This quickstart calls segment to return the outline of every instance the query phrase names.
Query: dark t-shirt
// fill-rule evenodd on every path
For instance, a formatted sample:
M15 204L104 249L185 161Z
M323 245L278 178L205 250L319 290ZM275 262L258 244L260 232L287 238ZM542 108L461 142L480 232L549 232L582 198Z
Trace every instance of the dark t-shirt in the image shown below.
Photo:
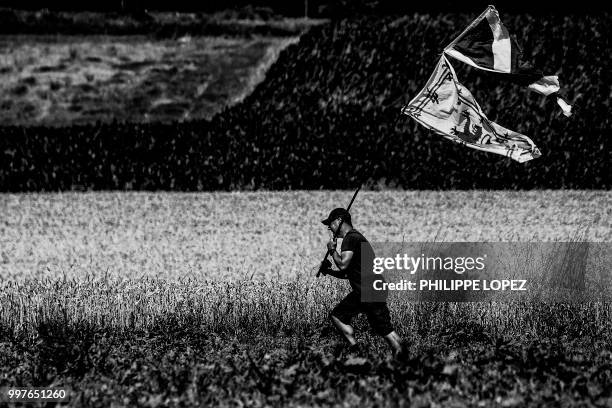
M347 233L343 239L341 247L341 251L352 251L353 255L349 264L346 270L347 277L352 288L356 292L361 293L362 279L362 270L365 277L372 274L373 262L375 256L373 248L364 236L358 231L353 229ZM362 243L364 244L362 249Z

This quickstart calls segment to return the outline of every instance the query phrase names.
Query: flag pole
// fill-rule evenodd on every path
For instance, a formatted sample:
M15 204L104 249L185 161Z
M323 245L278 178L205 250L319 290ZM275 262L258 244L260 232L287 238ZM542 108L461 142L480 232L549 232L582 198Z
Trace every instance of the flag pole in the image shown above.
M351 200L346 209L347 213L349 211L357 195L360 190L363 183L358 186L358 187L354 193ZM321 275L323 263L327 258L329 254L329 249L325 254L325 255L321 264L321 266L317 272L316 276L317 278ZM333 239L336 239L337 235L339 232L343 224L344 220L345 219L341 218L340 223L336 231L333 231Z
M493 5L489 5L476 19L472 21L472 23L461 32L451 43L444 48L444 52L456 44L466 33L477 25L485 16L487 12L491 9L495 9Z
M348 205L346 209L347 213L349 211L358 193L362 187L366 180L364 176L364 178L358 186L352 197L352 198ZM327 251L319 268L316 275L317 279L319 277L322 271L322 267L324 262L329 254L329 251ZM392 129L394 129L402 115L404 105L400 111L392 125ZM339 232L344 221L342 218L337 230L333 234L333 239L336 239L338 231Z

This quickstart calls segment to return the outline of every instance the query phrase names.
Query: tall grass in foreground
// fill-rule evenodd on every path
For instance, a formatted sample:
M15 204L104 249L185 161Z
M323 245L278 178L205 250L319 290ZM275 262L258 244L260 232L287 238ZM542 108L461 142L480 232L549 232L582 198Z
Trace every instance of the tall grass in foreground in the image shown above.
M75 330L85 323L88 327L118 331L145 331L159 326L200 328L203 332L220 334L307 335L320 330L327 322L329 310L349 291L346 282L326 278L315 280L298 275L289 279L280 279L223 281L182 278L172 281L157 278L121 279L105 276L87 276L82 279L48 278L41 280L1 281L0 286L0 324L4 331L35 336L39 327L49 325ZM390 307L397 330L413 336L443 335L447 332L471 331L470 335L495 336L519 336L598 335L612 333L612 306L609 277L610 253L608 244L588 244L577 239L566 243L552 243L543 252L542 244L530 243L520 246L521 255L497 259L493 267L499 267L500 260L510 261L505 270L525 273L535 284L522 295L497 294L478 302L424 302L413 296L390 296Z
M144 331L162 324L171 327L198 327L205 333L230 334L242 333L269 335L306 335L320 330L327 322L327 315L334 305L348 291L339 282L294 280L282 282L263 281L223 282L184 280L173 282L157 279L131 280L114 280L92 279L80 281L58 279L40 281L28 280L18 283L4 282L0 294L0 325L6 330L27 335L35 335L38 327L51 324L68 329L78 329L80 325L116 331ZM401 298L389 303L392 317L399 331L408 336L444 335L446 331L482 330L482 335L491 336L503 335L522 336L599 334L610 331L612 322L612 303L599 301L568 303L543 302L539 300L524 300L512 302L467 302L463 303L413 302Z

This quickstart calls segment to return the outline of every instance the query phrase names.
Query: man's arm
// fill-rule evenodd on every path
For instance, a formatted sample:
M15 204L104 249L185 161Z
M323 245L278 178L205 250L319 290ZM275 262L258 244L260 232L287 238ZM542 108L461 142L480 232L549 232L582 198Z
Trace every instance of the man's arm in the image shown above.
M329 268L321 272L325 275L330 275L336 278L341 279L348 279L348 277L345 271L334 270L330 268Z
M342 254L339 254L336 250L336 246L337 242L335 238L334 240L329 241L327 245L328 249L328 253L331 255L334 262L340 270L338 271L331 269L331 263L326 260L325 262L329 263L329 266L324 267L325 271L323 273L327 275L328 274L337 278L344 279L348 279L347 275L346 270L351 260L353 255L353 251L342 251Z
M322 263L320 267L320 272L324 275L330 275L337 278L342 279L348 279L346 272L332 269L332 263L326 258Z
M336 271L336 270L331 269L331 267L326 268L323 273L326 275L330 275L340 279L348 279L346 269L353 255L353 251L343 251L341 255L335 250L330 250L330 254L331 254L335 264L337 265L340 270Z
M338 267L341 271L342 271L346 270L353 256L353 251L344 251L343 250L341 254L334 249L335 250L330 251L330 253L334 262Z
M337 252L336 248L337 244L337 240L335 238L327 243L328 252L332 257L335 263L342 272L347 269L353 256L353 251L348 250L344 250L341 254Z

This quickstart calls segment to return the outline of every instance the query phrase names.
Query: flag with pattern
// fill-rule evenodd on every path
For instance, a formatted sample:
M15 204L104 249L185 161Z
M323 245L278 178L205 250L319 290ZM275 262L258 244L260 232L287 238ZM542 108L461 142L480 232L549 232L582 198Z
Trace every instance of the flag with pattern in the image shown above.
M468 89L458 82L455 72L445 56L442 56L426 85L413 100L402 109L402 113L412 117L416 121L447 139L474 149L499 154L520 162L524 162L538 157L542 154L529 137L505 128L488 119Z
M445 48L445 54L479 69L505 74L509 74L508 79L523 85L534 91L544 95L548 95L558 92L560 88L558 76L554 75L545 75L540 71L523 61L521 50L515 38L511 37L508 31L502 22L497 11L494 6L489 6L486 10L467 27L454 41ZM571 116L571 106L558 96L557 101L566 116Z

